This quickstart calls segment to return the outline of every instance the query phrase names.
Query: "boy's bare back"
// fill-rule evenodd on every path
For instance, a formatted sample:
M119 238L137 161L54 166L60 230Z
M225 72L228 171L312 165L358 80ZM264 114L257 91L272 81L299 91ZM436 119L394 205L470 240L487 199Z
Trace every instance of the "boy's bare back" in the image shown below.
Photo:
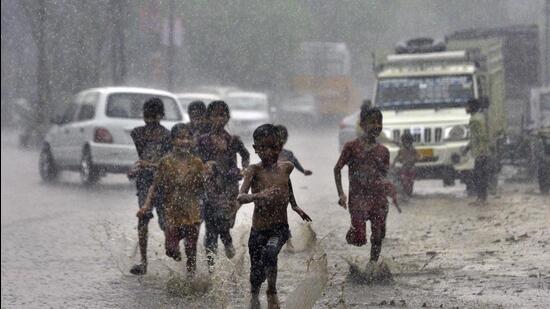
M294 167L292 163L288 162L277 162L274 166L267 168L263 167L261 163L250 165L245 177L244 187L247 182L249 183L253 194L261 194L265 198L256 199L253 216L252 228L261 230L267 229L276 224L288 224L287 207L290 198L289 181L289 177Z

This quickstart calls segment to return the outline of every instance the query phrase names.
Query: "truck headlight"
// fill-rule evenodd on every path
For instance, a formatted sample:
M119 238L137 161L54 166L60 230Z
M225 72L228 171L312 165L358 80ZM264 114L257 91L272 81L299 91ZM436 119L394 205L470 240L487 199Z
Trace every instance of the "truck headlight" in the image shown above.
M444 133L444 140L447 141L459 141L468 139L469 132L468 128L464 125L456 125L454 126L445 128Z

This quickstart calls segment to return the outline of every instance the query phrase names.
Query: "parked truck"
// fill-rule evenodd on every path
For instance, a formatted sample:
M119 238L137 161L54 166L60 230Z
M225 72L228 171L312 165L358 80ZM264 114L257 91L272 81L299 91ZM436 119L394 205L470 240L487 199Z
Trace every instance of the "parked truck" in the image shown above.
M503 42L499 39L489 39L476 42L476 48L459 48L451 49L449 42L439 41L427 38L412 39L399 45L393 54L386 55L380 60L375 61L376 84L374 91L373 104L382 110L384 118L383 141L390 151L391 161L398 152L401 136L406 132L412 134L416 147L422 158L417 165L417 178L422 179L442 179L445 185L452 185L457 178L471 187L471 176L474 164L474 158L464 150L469 142L468 122L470 117L465 110L465 103L471 99L478 99L484 102L491 101L485 107L490 128L491 142L502 138L506 124L503 111L504 81L501 47ZM495 142L492 148L496 153L497 146Z
M423 158L417 165L418 179L442 179L445 185L452 185L457 178L465 183L470 190L472 185L471 177L475 159L463 151L469 141L469 116L465 111L464 103L473 98L481 100L484 104L484 112L487 119L492 160L497 171L500 167L500 162L518 160L522 153L531 152L530 148L524 146L526 108L529 104L529 89L540 82L540 69L538 49L538 30L536 26L514 26L505 28L467 30L454 33L439 41L429 38L418 38L399 44L392 53L377 53L374 58L374 67L376 78L373 100L373 104L382 109L384 116L384 128L381 140L389 148L392 161L397 152L401 135L407 131L413 135L417 149Z

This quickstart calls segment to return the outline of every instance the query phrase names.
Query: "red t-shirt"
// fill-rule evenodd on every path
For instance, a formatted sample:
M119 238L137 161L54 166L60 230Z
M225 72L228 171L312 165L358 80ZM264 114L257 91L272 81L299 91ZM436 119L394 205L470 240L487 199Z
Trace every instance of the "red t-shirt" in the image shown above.
M350 211L363 210L368 210L374 208L386 208L387 204L385 180L389 167L389 150L384 146L380 144L369 145L358 138L345 144L336 166L340 169L345 165L348 165L349 181L349 207Z

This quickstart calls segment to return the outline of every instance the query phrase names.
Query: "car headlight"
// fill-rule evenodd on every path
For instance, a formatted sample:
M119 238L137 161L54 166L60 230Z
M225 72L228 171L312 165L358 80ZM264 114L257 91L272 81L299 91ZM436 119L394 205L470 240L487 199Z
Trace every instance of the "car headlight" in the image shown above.
M468 128L464 125L456 125L454 126L445 128L444 135L444 139L447 141L459 141L468 139L469 132Z

